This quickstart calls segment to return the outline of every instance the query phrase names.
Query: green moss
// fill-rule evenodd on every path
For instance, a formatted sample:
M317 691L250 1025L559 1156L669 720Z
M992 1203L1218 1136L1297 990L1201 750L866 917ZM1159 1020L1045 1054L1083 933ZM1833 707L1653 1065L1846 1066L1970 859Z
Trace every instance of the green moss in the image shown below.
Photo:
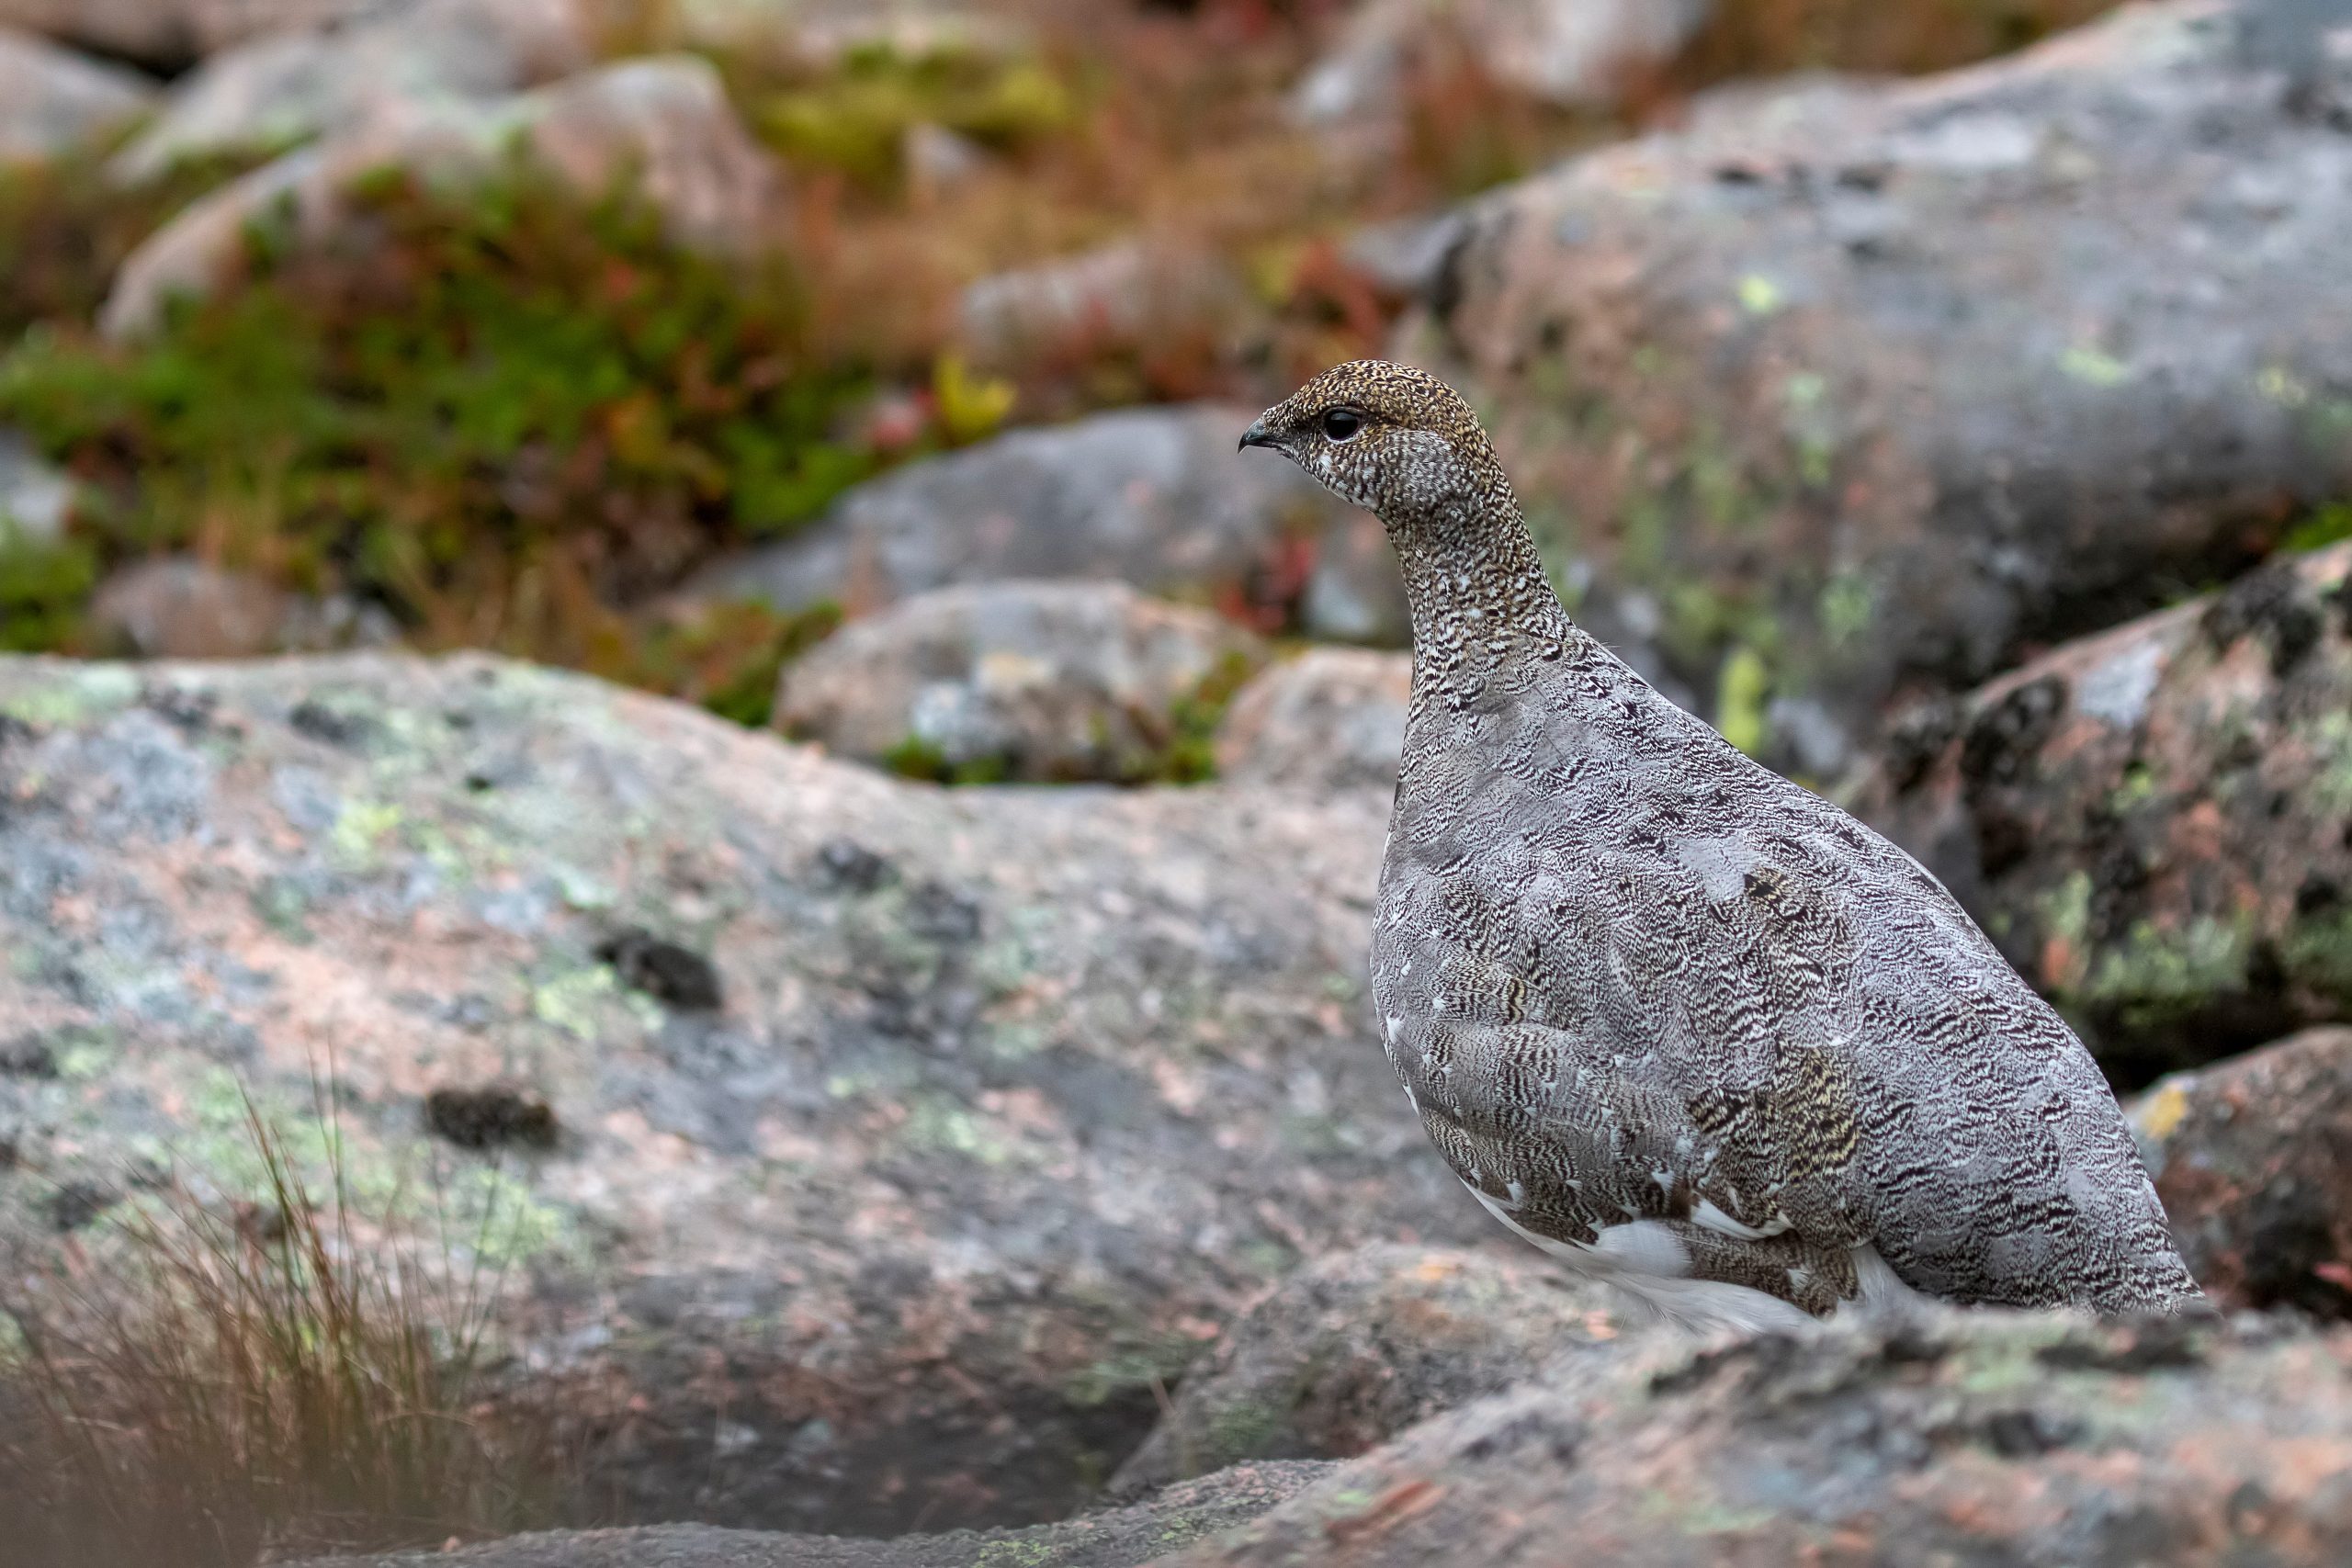
M2352 536L2352 502L2337 502L2316 509L2294 526L2281 542L2281 548L2291 551L2306 551L2318 549Z
M1816 615L1826 640L1834 650L1856 642L1867 633L1876 619L1876 591L1867 576L1849 570L1834 574L1818 596Z
M950 758L934 744L911 733L883 754L879 761L886 769L902 777L949 785L981 785L1003 783L1013 775L1013 759L1002 756L989 756L956 761Z
M1238 649L1223 654L1206 675L1170 708L1160 745L1125 781L1133 783L1198 784L1216 777L1214 740L1218 727L1234 696L1258 669L1257 660Z
M1715 727L1727 741L1751 756L1761 749L1768 733L1765 705L1770 684L1770 672L1762 658L1753 649L1744 646L1736 648L1725 660L1718 679Z
M0 713L36 727L76 726L85 724L124 708L137 700L141 683L137 672L119 663L55 666L50 679L0 701Z
M771 717L778 678L783 667L837 629L842 618L839 604L828 601L786 615L756 602L725 603L707 608L684 621L661 624L634 643L617 646L609 660L590 660L589 668L596 673L673 694L747 728L763 728Z
M96 580L96 553L79 541L51 543L26 537L4 519L0 519L0 652L33 652L72 647L80 624L82 608Z
M2108 807L2112 814L2121 817L2155 797L2157 789L2153 771L2143 761L2134 761L2126 766L2121 784L2109 795Z
M1220 1404L1210 1416L1202 1451L1184 1454L1184 1473L1189 1476L1203 1473L1264 1454L1290 1426L1289 1413L1268 1401L1246 1396Z
M2307 918L2295 924L2281 945L2281 959L2290 979L2345 1003L2352 1003L2352 913L2340 913L2330 919Z
M532 1013L540 1021L581 1041L594 1043L599 1038L606 1002L619 996L619 985L612 968L600 964L562 975L535 987L531 998Z
M2338 709L2323 714L2312 733L2312 751L2321 763L2320 773L2311 784L2312 802L2324 811L2339 814L2352 813L2352 715Z
M2145 920L2135 926L2123 945L2102 952L2079 996L2082 1001L2113 1012L2127 1029L2157 1027L2192 1015L2219 998L2244 990L2246 984L2251 936L2245 921L2227 923L2199 916L2179 931L2164 931Z
M976 51L947 49L910 53L882 43L851 51L833 70L765 92L738 89L753 99L752 119L765 139L798 165L836 169L875 190L893 189L902 177L902 151L908 131L921 123L944 127L1001 151L1013 151L1073 124L1080 101L1073 87L1048 66L1034 59L994 57Z

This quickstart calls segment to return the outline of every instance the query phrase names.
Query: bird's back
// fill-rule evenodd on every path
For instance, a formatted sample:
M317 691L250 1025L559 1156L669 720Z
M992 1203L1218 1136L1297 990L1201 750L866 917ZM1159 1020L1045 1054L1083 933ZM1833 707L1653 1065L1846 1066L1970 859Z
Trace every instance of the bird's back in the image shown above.
M2196 1296L2111 1092L2084 1047L1916 861L1832 805L1753 763L1583 636L1524 638L1487 670L1420 669L1381 891L1373 982L1384 1041L1434 1139L1483 1202L1532 1240L1620 1269L1665 1269L1823 1312L1866 1291L1879 1262L1912 1290L1965 1302L2128 1308L2174 1305Z

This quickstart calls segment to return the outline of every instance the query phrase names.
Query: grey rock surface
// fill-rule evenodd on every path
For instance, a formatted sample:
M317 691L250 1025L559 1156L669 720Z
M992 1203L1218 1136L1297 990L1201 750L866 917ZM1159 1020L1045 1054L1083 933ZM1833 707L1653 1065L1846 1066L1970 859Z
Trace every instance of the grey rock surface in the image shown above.
M1228 688L1266 656L1257 638L1210 612L1154 601L1119 583L1012 581L948 588L916 596L846 627L785 669L779 681L773 723L797 739L817 741L836 754L871 762L900 758L910 749L954 776L1043 782L1139 781L1154 777L1180 734L1180 710L1214 684Z
M1219 775L1230 781L1311 791L1369 790L1393 794L1397 777L1412 680L1410 655L1317 647L1264 671L1238 693L1220 723L1216 743Z
M1626 1300L1590 1281L1573 1282L1532 1250L1469 1252L1389 1244L1319 1258L1290 1276L1227 1331L1214 1350L1187 1372L1159 1426L1112 1480L1111 1495L1132 1494L1251 1460L1355 1457L1419 1422L1528 1380L1559 1357L1615 1348L1627 1327L1617 1317Z
M0 24L0 163L50 158L119 128L143 111L154 96L154 85L136 72L94 61L33 35Z
M2352 1028L2313 1028L2242 1055L2161 1080L2127 1108L2185 1258L2211 1295L2230 1305L2256 1309L2287 1306L2324 1318L2352 1318Z
M2352 231L2352 141L2339 129L2352 99L2352 17L2339 1L2274 8L2189 1L2131 8L2022 54L1949 74L1883 85L1815 80L1703 107L1689 128L1601 150L1483 200L1403 351L1462 371L1497 412L1497 439L1538 527L1575 567L1589 621L1646 619L1677 675L1704 695L1737 648L1765 660L1771 696L1816 698L1857 738L1874 731L1890 691L1973 685L2033 646L2111 624L2245 565L2278 543L2301 512L2352 491L2352 307L2338 281ZM2278 49L2256 45L2253 22L2285 30Z
M491 659L350 656L202 666L0 659L0 1019L54 1070L0 1076L0 1134L17 1153L0 1179L0 1244L48 1256L61 1191L119 1192L157 1164L235 1199L254 1185L238 1086L300 1134L317 1071L334 1077L345 1169L364 1191L401 1193L424 1258L492 1252L511 1292L498 1315L534 1394L640 1402L588 1464L636 1516L868 1534L1062 1517L1146 1436L1164 1383L1302 1257L1384 1238L1475 1243L1491 1227L1430 1156L1361 1019L1363 956L1385 801L1228 790L943 790L906 784L662 701ZM450 1142L432 1100L496 1085L548 1108L540 1135L481 1151ZM69 1239L103 1251L104 1226Z
M1325 1478L1238 1530L1170 1557L1170 1568L1421 1568L1434 1562L1547 1568L1566 1562L1652 1568L1817 1562L1870 1568L1942 1562L2108 1562L2147 1568L2213 1568L2237 1561L2324 1568L2352 1553L2346 1477L2352 1472L2352 1339L2256 1323L2236 1336L2173 1323L2098 1325L2064 1314L1983 1312L1844 1325L1709 1347L1665 1337L1622 1356L1571 1358L1545 1378L1423 1425Z
M2074 1020L2111 1078L2126 1087L2273 1039L2306 1023L2352 1021L2352 542L2299 557L2282 557L2222 591L2059 648L1958 699L1932 701L1901 714L1852 805L1858 813L1913 852L1951 887L2023 974Z
M1246 1522L1319 1478L1329 1466L1295 1461L1244 1465L1167 1490L1145 1503L1017 1530L964 1531L871 1540L784 1535L685 1525L616 1530L548 1533L501 1540L460 1551L313 1561L305 1568L1132 1568Z
M1253 598L1261 585L1304 593L1310 631L1317 589L1344 624L1331 634L1396 641L1406 637L1401 588L1377 521L1336 502L1301 475L1277 465L1238 461L1235 444L1255 412L1234 404L1206 403L1112 412L1058 426L1016 431L955 453L912 464L850 491L821 521L797 537L707 571L688 591L695 596L758 598L787 612L831 599L854 616L946 585L1012 579L1116 579L1151 593L1188 599ZM1298 570L1302 544L1312 551L1313 566Z

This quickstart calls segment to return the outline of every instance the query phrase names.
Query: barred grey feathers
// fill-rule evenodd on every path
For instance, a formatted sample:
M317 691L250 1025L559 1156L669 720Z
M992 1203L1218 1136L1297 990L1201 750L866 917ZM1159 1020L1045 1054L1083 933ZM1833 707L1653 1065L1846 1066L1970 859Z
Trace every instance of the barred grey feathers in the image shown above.
M1381 515L1404 569L1415 635L1413 698L1373 940L1372 990L1383 1043L1434 1144L1479 1201L1516 1233L1689 1320L1770 1324L1905 1290L1966 1303L2170 1310L2199 1300L2109 1089L2068 1026L2011 969L1945 889L1909 856L1829 803L1758 766L1658 694L1571 622L1549 584L1493 449L1465 402L1442 381L1406 367L1368 360L1329 370L1261 418L1242 444L1276 447L1335 491Z

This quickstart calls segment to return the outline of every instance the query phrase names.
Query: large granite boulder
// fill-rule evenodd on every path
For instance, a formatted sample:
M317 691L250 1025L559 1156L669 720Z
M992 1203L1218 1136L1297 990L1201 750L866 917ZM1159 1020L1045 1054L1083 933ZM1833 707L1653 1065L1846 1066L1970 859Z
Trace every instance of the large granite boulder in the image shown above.
M118 130L144 111L153 96L153 85L135 72L94 61L36 37L0 25L0 164L50 158Z
M326 244L348 229L354 208L345 198L356 183L386 170L405 172L434 186L461 186L496 176L515 146L584 198L600 198L623 180L660 215L679 243L721 253L754 252L772 237L782 172L735 116L715 67L698 56L670 55L630 61L584 73L534 92L488 98L389 96L355 126L272 161L197 200L142 243L121 265L100 314L101 330L116 339L137 338L157 328L172 298L204 296L232 280L255 225L284 221L300 243Z
M1061 1517L1144 1439L1167 1382L1303 1257L1385 1238L1489 1238L1489 1226L1432 1156L1358 1014L1384 803L1227 790L942 790L904 784L663 701L492 659L351 656L242 664L131 666L0 659L0 1043L23 1070L0 1070L0 1230L15 1290L59 1237L95 1254L111 1234L92 1218L163 1170L229 1201L257 1197L240 1089L314 1151L314 1073L332 1081L345 1180L414 1229L424 1258L493 1253L507 1289L498 1318L536 1396L613 1399L627 1415L591 1461L628 1515L867 1533Z
M2352 237L2352 17L2340 3L2137 6L2014 58L1890 85L1815 79L1703 105L1690 126L1592 152L1476 204L1402 351L1458 373L1489 411L1516 482L1596 630L1655 649L1690 687L1713 693L1722 670L1787 701L1786 728L1870 734L1891 692L1972 685L2035 645L2111 624L2259 558L2310 508L2352 492L2352 298L2340 284ZM1787 737L1766 733L1765 754L1792 767Z
M1205 716L1266 656L1259 639L1210 612L1151 600L1119 583L1018 581L976 584L923 593L848 626L783 670L773 713L776 728L842 755L949 781L1143 782L1208 769Z
M2286 1305L2325 1317L2352 1317L2352 1029L2323 1026L2203 1069L2165 1077L2127 1109L2185 1258L2208 1292L2226 1303L2257 1309Z
M759 599L788 613L831 599L856 616L935 587L1010 579L1117 579L1155 595L1219 601L1237 614L1298 615L1310 630L1351 640L1399 642L1408 637L1401 584L1378 521L1338 502L1291 465L1235 450L1256 409L1206 403L1113 412L1058 426L1015 431L955 453L910 465L850 491L822 521L794 538L707 572L690 590L697 597Z
M2352 1556L2352 1339L2262 1326L2235 1337L2168 1322L2098 1326L2068 1315L1984 1312L1844 1325L1709 1347L1666 1336L1614 1357L1572 1357L1544 1379L1428 1423L1329 1475L1238 1531L1168 1558L1170 1568L1420 1568L1432 1562L1545 1568L1566 1562L1668 1567L1822 1562L1848 1568L1905 1568L1922 1563L2105 1563L2174 1568L2245 1562L2322 1568Z
M1188 1371L1158 1427L1112 1480L1113 1495L1137 1493L1259 1459L1348 1458L1367 1451L1422 1420L1528 1380L1559 1357L1614 1345L1626 1328L1617 1316L1629 1300L1593 1281L1572 1281L1532 1248L1467 1252L1388 1244L1320 1258L1287 1279L1227 1330L1212 1353Z
M2075 1021L2111 1077L2124 1087L2274 1038L2302 1023L2352 1019L2352 542L2268 565L2223 591L2056 649L1964 696L1908 710L1891 729L1881 764L1852 803L1860 814L1912 851L1952 889L2021 971Z

